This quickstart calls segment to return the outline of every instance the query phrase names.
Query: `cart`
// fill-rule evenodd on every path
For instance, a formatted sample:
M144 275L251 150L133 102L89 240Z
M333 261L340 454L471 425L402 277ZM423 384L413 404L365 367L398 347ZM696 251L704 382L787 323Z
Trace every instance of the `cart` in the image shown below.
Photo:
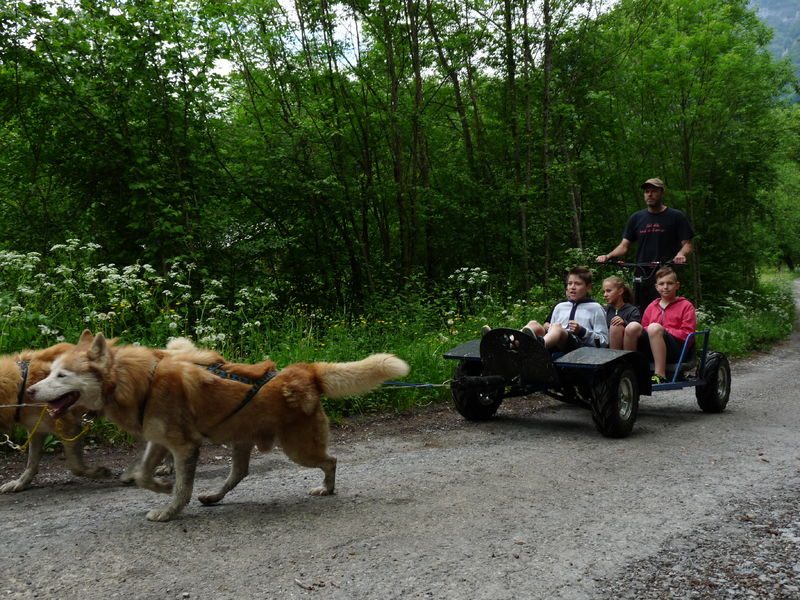
M588 408L598 431L606 437L623 438L631 433L638 414L640 395L648 396L660 391L693 387L700 410L709 413L723 412L729 400L731 379L729 362L723 353L709 351L710 329L691 333L684 345L678 362L667 366L668 381L658 384L651 384L652 366L642 353L631 351L585 347L563 354L551 354L537 338L513 329L497 328L488 332L481 338L466 342L446 352L444 358L458 362L451 383L452 398L457 411L470 422L491 419L505 398L540 392L564 402Z

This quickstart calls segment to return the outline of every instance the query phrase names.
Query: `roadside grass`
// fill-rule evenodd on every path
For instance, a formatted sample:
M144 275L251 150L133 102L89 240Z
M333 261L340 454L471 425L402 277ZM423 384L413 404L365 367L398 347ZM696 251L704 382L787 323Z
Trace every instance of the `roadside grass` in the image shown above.
M698 310L698 328L711 328L710 346L714 349L725 353L730 357L739 357L755 351L767 349L776 342L790 336L795 320L795 306L792 289L792 283L796 277L793 273L771 271L764 271L759 278L759 289L754 291L748 290L730 291L726 299L718 303L712 312L702 307Z
M519 328L531 318L544 320L552 303L561 294L558 281L547 289L535 287L523 297L508 296L503 282L477 267L458 268L442 285L430 290L421 283L391 298L376 300L357 313L347 310L322 311L318 308L282 302L268 284L230 291L224 282L199 276L197 266L176 259L166 275L160 275L149 265L116 266L99 263L94 256L99 246L72 240L55 248L48 261L35 254L0 253L0 352L11 353L26 347L45 347L60 341L76 341L84 328L120 338L120 342L162 347L173 337L188 336L200 345L216 349L231 360L254 362L270 357L280 367L296 362L357 360L376 352L392 352L407 361L412 369L403 386L385 386L366 396L325 402L327 412L334 421L350 415L380 412L403 412L417 406L446 401L450 396L447 384L456 364L442 358L443 353L463 342L478 337L482 324ZM731 292L711 307L698 307L699 328L712 328L711 347L734 357L765 348L790 334L794 320L793 274L772 272L763 273L759 290ZM90 434L98 444L133 441L107 421L98 418ZM20 429L12 437L19 443L27 437Z

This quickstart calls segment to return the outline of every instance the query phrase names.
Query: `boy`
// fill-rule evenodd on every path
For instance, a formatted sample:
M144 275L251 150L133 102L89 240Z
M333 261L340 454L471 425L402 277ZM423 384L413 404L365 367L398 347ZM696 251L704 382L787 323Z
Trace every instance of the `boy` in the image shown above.
M638 350L652 356L654 364L653 384L666 382L666 364L675 362L679 359L682 348L687 338L696 329L696 311L691 302L684 297L676 296L681 285L674 270L667 266L659 269L656 273L656 290L660 296L649 304L645 310L641 323L629 323L625 329L623 346L625 350Z
M592 273L585 267L575 267L568 272L566 283L566 300L556 305L543 325L532 319L522 330L524 333L544 338L544 345L548 350L568 352L583 346L608 347L608 330L604 308L596 301L589 297L592 286Z

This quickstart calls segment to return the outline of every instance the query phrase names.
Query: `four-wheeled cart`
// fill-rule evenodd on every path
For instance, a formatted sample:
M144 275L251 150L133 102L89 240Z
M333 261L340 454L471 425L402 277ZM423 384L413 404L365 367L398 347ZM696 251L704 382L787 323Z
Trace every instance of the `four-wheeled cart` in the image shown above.
M604 436L620 438L629 435L637 418L640 395L649 395L658 391L694 387L699 407L705 412L722 412L727 404L730 392L730 368L726 355L708 350L709 330L695 332L687 339L678 362L667 366L668 382L651 384L652 367L645 356L638 352L584 347L565 354L551 354L538 339L516 330L499 328L490 331L481 338L466 342L445 353L444 358L458 361L451 384L451 392L456 409L468 420L479 421L491 418L505 398L542 392L559 400L589 408L596 427Z

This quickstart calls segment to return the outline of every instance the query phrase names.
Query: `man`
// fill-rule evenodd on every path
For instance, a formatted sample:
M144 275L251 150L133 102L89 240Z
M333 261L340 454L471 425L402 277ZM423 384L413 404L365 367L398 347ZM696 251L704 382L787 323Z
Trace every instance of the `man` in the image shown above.
M607 254L596 257L597 262L604 263L611 259L624 257L633 242L637 242L636 262L643 263L672 261L677 265L685 264L687 255L693 250L692 241L694 233L690 223L683 212L666 206L663 202L666 187L660 178L650 178L641 185L647 208L634 213L629 219L620 244ZM635 283L636 304L642 309L658 296L655 286L654 268L637 268Z

